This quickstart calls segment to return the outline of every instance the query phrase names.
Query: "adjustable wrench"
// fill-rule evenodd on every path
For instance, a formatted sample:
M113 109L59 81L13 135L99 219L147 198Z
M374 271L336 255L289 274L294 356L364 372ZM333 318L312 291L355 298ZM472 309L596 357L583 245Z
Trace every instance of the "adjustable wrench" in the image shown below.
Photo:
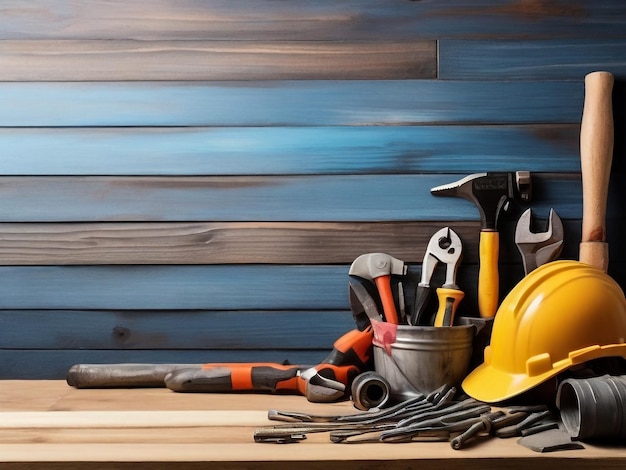
M552 208L550 211L547 228L545 232L534 232L530 230L531 225L532 213L531 209L527 209L521 216L517 222L515 234L515 242L522 256L525 273L527 275L539 266L555 259L559 256L563 246L563 226L560 218Z
M456 273L462 254L462 244L459 235L447 226L434 233L429 242L422 265L421 280L418 284L416 291L415 306L409 320L411 325L421 325L427 323L424 314L431 291L430 282L437 263L446 263L446 279L442 287L436 290L439 301L438 311L435 318L435 326L449 326L453 324L455 311L464 294L456 284Z

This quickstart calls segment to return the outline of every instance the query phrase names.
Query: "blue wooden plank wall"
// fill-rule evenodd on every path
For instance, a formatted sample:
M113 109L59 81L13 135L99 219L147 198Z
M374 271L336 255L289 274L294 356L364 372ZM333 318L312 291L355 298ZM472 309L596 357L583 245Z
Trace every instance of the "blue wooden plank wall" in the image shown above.
M460 308L464 315L476 315L479 213L467 200L431 197L430 188L474 172L528 170L533 173L533 210L541 218L555 207L567 230L562 258L577 259L582 207L578 140L586 73L604 68L617 76L614 94L616 140L607 220L611 250L610 274L626 287L626 252L619 237L626 229L624 143L626 116L626 3L620 0L388 0L251 1L196 0L59 2L52 0L3 0L0 7L0 378L61 378L75 362L146 362L283 361L312 364L324 358L337 338L354 327L347 298L348 265L360 254L382 250L406 261L417 279L426 243L434 231L449 224L463 236L465 255L458 282L467 294ZM523 269L513 238L516 218L525 207L515 207L501 220L501 297L521 279Z

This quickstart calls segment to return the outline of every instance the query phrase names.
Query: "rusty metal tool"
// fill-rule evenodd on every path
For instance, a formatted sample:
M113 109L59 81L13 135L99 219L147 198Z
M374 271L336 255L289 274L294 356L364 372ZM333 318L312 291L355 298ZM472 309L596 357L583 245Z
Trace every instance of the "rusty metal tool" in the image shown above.
M431 323L425 314L431 292L430 281L438 263L446 264L446 279L443 285L436 290L439 301L439 306L434 322L434 326L452 326L456 309L464 294L458 287L456 283L456 274L462 255L462 243L458 234L448 227L444 227L436 232L431 238L428 244L422 265L421 281L417 285L413 312L410 314L409 325L427 325Z
M425 432L441 431L456 432L463 432L481 420L481 415L490 412L491 408L489 405L483 404L477 402L468 407L457 408L452 406L431 418L416 421L409 424L404 424L402 420L395 428L381 431L380 441L385 442L409 442L413 440L414 436L418 436Z
M345 397L349 391L352 380L363 371L371 368L373 330L370 326L362 331L356 329L352 330L336 340L330 353L320 364L314 366L290 365L275 363L218 363L196 364L77 364L71 367L67 375L67 384L77 388L132 387L167 387L176 391L215 392L238 392L243 391L272 392L290 392L303 394L310 402L333 402Z
M481 415L479 420L462 433L450 440L451 447L455 450L459 450L466 446L468 441L470 441L480 434L490 434L494 423L498 419L505 417L505 413L501 411L498 411Z
M459 450L465 447L467 443L479 435L493 435L495 431L499 429L516 425L526 419L532 411L543 411L546 409L544 405L539 409L533 409L529 411L529 407L525 406L517 410L513 407L508 408L505 412L499 411L482 415L481 420L462 433L450 440L450 444L453 449Z
M390 323L399 324L398 315L393 294L391 287L391 275L398 275L402 276L406 274L408 269L404 262L385 253L370 253L359 256L352 264L349 270L349 275L356 276L375 283L382 303L385 320Z
M540 411L531 413L518 423L516 424L500 428L495 431L495 436L502 438L508 438L522 435L522 431L530 428L536 425L546 418L550 418L553 413L549 410Z
M125 363L121 364L76 364L70 367L66 376L68 385L78 388L114 388L118 387L131 388L160 388L165 387L165 377L174 371L184 368L201 368L203 364L165 364L143 363Z
M311 402L332 402L342 398L349 392L351 384L355 377L368 368L370 363L373 332L371 326L362 331L355 329L345 334L336 341L330 354L318 365L310 367L252 363L206 364L201 368L177 370L165 377L165 384L169 389L179 392L216 392L249 391L293 392L302 394Z
M561 220L555 211L551 208L545 232L535 232L531 231L532 211L529 207L519 218L516 226L515 235L515 242L522 256L524 270L526 275L541 265L558 258L562 250L564 234Z
M358 329L363 330L371 325L370 319L374 319L378 321L383 321L382 308L377 301L378 297L376 293L372 292L369 287L370 283L362 279L355 276L350 276L348 285L349 297L349 303L352 314Z
M499 301L498 257L499 253L499 235L497 230L498 218L502 212L508 210L511 200L516 200L522 202L528 202L531 197L531 182L530 173L526 171L500 173L480 173L469 175L455 182L430 189L433 196L451 196L464 198L474 203L479 210L481 222L481 229L479 245L480 262L478 284L478 305L480 317L491 318L495 316Z
M396 422L419 413L423 413L427 410L431 410L438 409L450 403L457 390L454 387L443 386L439 389L434 391L427 395L421 394L385 408L374 411L362 412L352 414L338 415L317 415L306 413L288 411L268 410L268 419L278 421L312 423L321 423L336 422L370 424L390 422Z

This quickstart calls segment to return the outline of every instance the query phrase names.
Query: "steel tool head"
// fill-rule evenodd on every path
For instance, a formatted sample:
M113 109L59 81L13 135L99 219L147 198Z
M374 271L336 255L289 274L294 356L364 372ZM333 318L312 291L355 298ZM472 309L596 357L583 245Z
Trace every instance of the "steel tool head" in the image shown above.
M371 291L365 281L357 277L351 276L349 279L349 302L352 314L359 330L363 331L371 324L370 319L374 319L379 321L383 321L382 308L377 301L377 295Z
M464 198L474 203L478 208L483 229L496 230L499 214L507 210L511 199L526 202L531 199L531 184L530 173L525 171L502 173L478 173L469 175L455 182L432 188L430 193L436 196L452 196Z
M384 253L370 253L359 256L352 264L349 270L349 275L357 276L364 279L373 280L378 277L386 275L405 275L407 271L407 267L403 261Z
M446 264L446 280L443 287L451 287L456 286L455 280L456 272L462 256L462 243L460 238L456 232L448 227L444 227L435 233L431 238L428 245L422 266L422 274L421 285L429 285L435 268L438 263L442 263Z
M551 209L547 224L547 229L543 232L531 232L532 214L530 207L520 217L516 225L515 238L515 242L522 256L525 273L527 274L543 264L556 259L560 255L563 245L564 232L562 222L555 211Z
M335 402L344 396L346 392L346 385L339 381L325 377L318 372L314 366L300 373L300 377L306 381L305 395L308 401L315 403L322 403Z

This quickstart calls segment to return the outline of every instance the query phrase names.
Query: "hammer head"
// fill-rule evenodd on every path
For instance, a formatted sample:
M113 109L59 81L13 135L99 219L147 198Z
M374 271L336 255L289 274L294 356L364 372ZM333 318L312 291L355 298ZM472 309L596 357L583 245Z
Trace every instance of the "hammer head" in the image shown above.
M529 202L531 197L531 184L530 173L526 171L516 171L518 172L488 173L478 173L467 176L456 182L432 188L430 193L436 196L450 196L461 197L471 201L477 206L480 214L482 229L496 230L498 218L501 212L508 209L511 198L520 202Z
M355 259L350 268L349 275L353 275L371 281L381 276L388 275L405 275L407 271L407 267L403 261L384 253L371 253L364 254Z

